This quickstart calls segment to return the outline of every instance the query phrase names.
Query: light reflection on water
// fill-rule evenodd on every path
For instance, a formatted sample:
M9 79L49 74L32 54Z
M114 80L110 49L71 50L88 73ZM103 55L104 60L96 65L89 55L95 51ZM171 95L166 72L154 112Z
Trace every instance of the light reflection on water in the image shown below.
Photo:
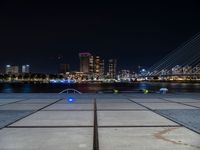
M12 86L9 84L4 84L4 85L1 91L3 93L13 93L14 92Z
M26 84L23 86L22 93L31 93L32 92L32 88L30 84Z
M170 92L200 92L200 83L156 83L144 82L140 82L138 83L133 83L129 84L127 83L121 84L123 83L111 84L84 84L28 84L14 83L10 84L4 83L0 83L0 92L3 93L58 93L63 90L69 88L73 88L82 92L92 92L92 93L100 91L111 91L115 89L119 90L120 91L140 91L144 89L147 89L151 91L157 91L161 88L168 88Z

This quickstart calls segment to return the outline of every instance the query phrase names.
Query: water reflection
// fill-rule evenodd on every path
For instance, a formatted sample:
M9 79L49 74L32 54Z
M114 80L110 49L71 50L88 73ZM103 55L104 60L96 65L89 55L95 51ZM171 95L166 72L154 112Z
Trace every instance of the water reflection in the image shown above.
M63 90L67 88L73 88L81 92L86 93L88 92L95 93L99 91L108 91L108 90L112 91L115 89L119 91L140 91L146 89L150 91L157 91L161 88L165 88L169 89L169 92L200 92L200 84L198 83L193 84L191 83L158 83L144 82L141 82L137 83L118 83L110 84L104 83L106 84L72 84L68 85L58 84L51 85L53 84L31 84L11 83L13 84L1 83L0 86L0 92L3 93L58 93Z
M139 86L139 90L144 90L149 88L146 87L148 87L146 83L140 83Z
M32 92L32 88L30 84L24 84L23 88L22 89L22 93L31 93Z
M1 92L4 93L13 93L14 92L11 84L4 84L4 85Z

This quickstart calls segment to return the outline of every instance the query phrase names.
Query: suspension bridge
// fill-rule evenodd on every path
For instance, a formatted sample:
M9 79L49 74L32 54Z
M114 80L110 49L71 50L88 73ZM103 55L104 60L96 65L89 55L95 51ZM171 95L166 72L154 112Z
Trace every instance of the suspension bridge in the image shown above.
M180 46L171 52L161 60L148 69L148 71L143 74L140 75L140 77L144 77L150 79L154 78L161 79L173 79L180 80L193 79L200 80L200 33L198 33L190 39Z

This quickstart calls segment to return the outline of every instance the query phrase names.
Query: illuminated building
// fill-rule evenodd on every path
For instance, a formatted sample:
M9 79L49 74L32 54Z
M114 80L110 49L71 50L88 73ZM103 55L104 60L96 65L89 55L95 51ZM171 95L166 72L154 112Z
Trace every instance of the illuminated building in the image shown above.
M22 65L22 73L30 73L30 65Z
M94 73L99 76L100 70L100 57L98 56L95 57L94 66Z
M120 78L126 78L124 79L129 78L130 78L131 74L130 76L130 70L121 70L119 74Z
M100 78L104 78L105 70L105 69L104 65L105 67L104 60L100 60L100 67L99 72Z
M93 64L94 68L93 66L94 70L93 68L93 74L95 78L100 79L98 78L103 78L104 74L104 60L102 60L101 61L100 56L95 56L93 57L94 59Z
M115 59L109 59L108 64L108 77L111 79L115 79L116 78L116 74L117 60Z
M94 71L94 58L95 57L91 56L89 58L89 72L91 75Z
M6 74L18 74L19 72L19 67L17 66L6 65Z
M64 74L67 72L69 72L69 64L60 64L59 67L59 73Z
M85 73L89 75L89 77L92 77L97 79L98 78L102 78L104 74L104 60L102 60L101 61L100 56L94 56L89 53L79 53L80 63L80 72L81 72Z
M90 67L93 67L89 65L91 64L90 61L91 54L87 52L84 53L79 53L80 65L80 72L86 73L90 73L91 70Z
M91 57L90 62L90 67L91 65L90 69L91 67L90 71L90 75L91 75L95 78L97 79L102 78L103 78L104 74L104 60L102 60L101 61L100 56L91 56L90 59Z

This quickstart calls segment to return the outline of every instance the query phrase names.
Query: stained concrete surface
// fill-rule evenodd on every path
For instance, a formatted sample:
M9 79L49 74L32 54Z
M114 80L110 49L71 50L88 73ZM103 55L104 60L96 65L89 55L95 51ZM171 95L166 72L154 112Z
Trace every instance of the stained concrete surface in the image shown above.
M100 150L131 150L135 149L136 150L196 150L200 149L200 138L199 134L193 132L187 129L180 127L162 128L164 127L150 128L152 127L147 128L143 127L144 128L137 127L139 128L100 128L99 131L99 140Z
M174 149L181 150L195 150L200 149L199 140L200 142L200 126L199 122L200 110L195 108L184 105L184 103L194 104L198 104L198 99L200 94L191 94L187 93L175 94L137 94L139 93L129 94L76 94L72 95L48 93L44 94L40 93L22 94L18 93L16 94L0 94L0 101L6 102L6 106L0 106L0 150L47 150L62 150L66 149L71 150L79 150L77 149L89 150L93 149L94 140L99 142L99 150L131 150L135 149L142 150L161 150L159 149L168 150ZM75 100L72 104L67 101L67 97L73 97ZM145 104L146 107L153 108L156 110L146 109L140 104ZM94 110L94 104L97 104L97 110ZM167 99L173 100L170 102L164 100ZM97 111L97 116L93 115ZM93 120L97 120L96 124Z

